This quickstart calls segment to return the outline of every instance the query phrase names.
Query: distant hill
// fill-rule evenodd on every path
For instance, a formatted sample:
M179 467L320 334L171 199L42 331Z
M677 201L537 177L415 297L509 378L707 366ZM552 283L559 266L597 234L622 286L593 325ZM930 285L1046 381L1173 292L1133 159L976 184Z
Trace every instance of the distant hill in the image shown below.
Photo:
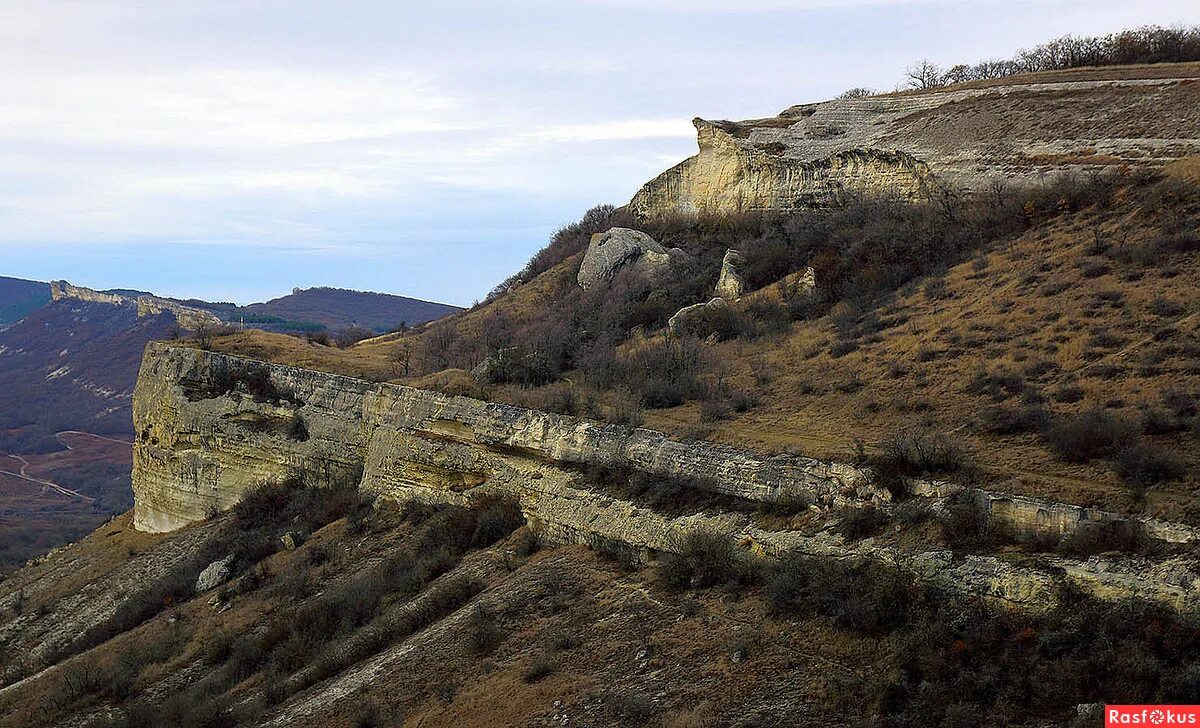
M0 437L0 575L49 548L80 537L112 515L130 506L131 396L145 344L221 320L274 331L341 330L355 325L384 332L403 322L413 326L458 311L456 307L391 295L324 288L311 289L243 308L231 303L168 299L138 289L93 290L58 281L51 284L0 277ZM315 351L326 347L307 345Z
M68 429L80 429L98 434L126 438L131 437L130 397L145 344L151 340L169 338L175 320L168 314L138 317L136 309L66 298L48 303L0 333L0 390L6 394L0 401L0 449L12 452L29 452L59 449L53 433Z
M51 297L49 287L47 283L0 276L0 327L6 326L16 321L50 301Z
M234 317L244 314L263 316L275 316L290 321L318 323L331 330L343 329L353 325L382 332L392 329L403 323L412 326L428 322L462 310L455 306L394 295L324 287L293 291L290 295L238 308L226 315L224 308L216 309L221 315Z
M131 395L142 353L147 341L169 337L176 321L170 313L139 316L135 306L122 306L64 298L43 305L0 332L0 439L0 574L53 546L79 538L111 516L130 507L131 425Z

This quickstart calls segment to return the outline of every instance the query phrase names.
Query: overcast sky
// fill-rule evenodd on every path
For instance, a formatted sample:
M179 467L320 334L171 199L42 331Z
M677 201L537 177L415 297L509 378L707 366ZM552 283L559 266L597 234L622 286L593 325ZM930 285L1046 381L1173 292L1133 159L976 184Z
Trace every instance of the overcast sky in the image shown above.
M696 151L691 117L738 119L773 115L791 104L828 98L854 85L890 89L902 79L904 67L923 56L944 64L1000 56L1064 33L1097 34L1146 23L1200 23L1196 0L986 2L783 0L629 0L355 1L0 0L0 274L248 303L314 285L369 289L468 305L521 265L557 227L597 202L625 203L644 181Z

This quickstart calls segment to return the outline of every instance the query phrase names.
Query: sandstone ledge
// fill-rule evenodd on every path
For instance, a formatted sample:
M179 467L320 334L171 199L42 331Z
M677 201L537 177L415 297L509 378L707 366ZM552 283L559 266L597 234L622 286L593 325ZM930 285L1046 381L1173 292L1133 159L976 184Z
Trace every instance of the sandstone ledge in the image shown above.
M518 500L528 523L546 542L615 545L652 559L654 553L676 551L688 533L700 529L728 534L748 550L767 557L801 553L833 558L874 559L896 564L935 588L987 598L1028 610L1051 607L1066 582L1106 598L1143 596L1182 606L1197 605L1200 583L1191 565L1181 560L1152 563L1134 558L1077 560L1047 557L1034 564L986 555L961 555L943 550L910 551L865 540L852 544L826 531L815 535L763 529L744 513L726 512L673 517L589 490L580 480L577 464L623 465L662 475L689 478L699 487L758 502L801 497L826 508L886 500L864 470L798 457L769 457L714 443L677 441L652 430L628 428L394 385L382 384L158 343L148 345L135 394L134 525L146 531L170 531L229 507L258 484L298 477L311 484L351 483L387 499L463 504L491 492ZM1051 518L1038 514L1054 504L1007 501L990 509L995 517L1037 522L1049 520L1066 529L1078 513L1050 508Z

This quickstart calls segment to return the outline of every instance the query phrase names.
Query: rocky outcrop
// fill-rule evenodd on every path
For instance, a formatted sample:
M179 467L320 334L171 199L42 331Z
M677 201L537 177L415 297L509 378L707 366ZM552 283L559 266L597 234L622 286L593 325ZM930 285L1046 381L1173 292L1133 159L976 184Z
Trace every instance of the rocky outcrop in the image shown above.
M56 301L68 298L94 303L100 303L110 305L128 305L132 302L129 298L119 295L100 292L84 287L75 286L64 280L50 281L51 299Z
M211 563L201 571L197 578L195 589L196 593L202 593L218 587L228 581L231 575L234 555L229 555Z
M813 535L761 528L745 508L675 517L600 493L580 472L583 464L634 468L750 502L805 501L822 510L889 499L873 486L869 474L854 467L792 456L769 457L713 443L677 441L650 430L623 427L393 385L375 383L153 342L147 349L135 396L134 524L149 531L173 530L235 504L246 492L260 483L301 479L311 484L351 483L387 499L465 504L486 493L516 499L528 523L546 542L613 545L647 555L678 550L687 534L699 529L729 534L748 550L768 557L799 553L836 558L875 559L897 564L932 586L1031 609L1052 605L1064 580L1105 597L1140 595L1181 605L1195 605L1200 584L1187 562L1093 559L1085 562L1048 557L1035 569L994 556L956 554L942 550L908 550L867 540L849 544L827 531Z
M181 327L195 331L207 327L218 327L223 323L219 317L208 311L184 305L171 300L149 295L143 295L135 299L139 316L157 315L163 313L168 313L174 317Z
M577 480L577 467L586 464L629 467L660 475L684 478L722 494L755 501L805 499L828 506L882 497L863 472L853 467L792 456L769 457L713 443L675 441L656 431L630 428L411 388L370 382L153 342L147 348L134 397L135 446L134 451L135 525L142 530L168 531L230 507L255 485L301 477L317 485L352 482L374 490L430 488L463 492L485 483L523 482L530 479L567 483Z
M853 195L872 194L896 195L908 200L921 200L929 197L935 182L927 164L904 152L856 148L840 150L822 158L802 159L786 156L787 148L776 144L757 145L735 135L723 123L694 119L698 131L699 153L647 183L630 202L630 208L639 215L652 216L668 214L727 213L756 210L781 210L835 205Z
M706 302L689 305L676 312L668 321L668 330L674 336L682 336L688 334L707 335L713 327L714 320L729 309L729 303L724 299L717 296Z
M688 255L678 248L666 249L647 234L633 229L614 227L604 232L593 234L577 275L578 286L586 290L611 280L620 270L628 266L651 278L661 275L675 263L685 260Z
M1163 73L1161 78L1031 82L998 82L830 101L791 107L776 117L736 122L695 119L699 152L646 184L632 199L630 209L643 216L685 213L792 209L830 205L854 195L879 194L920 201L941 187L970 192L985 189L995 180L1034 181L1056 172L1157 165L1200 153L1200 115L1190 112L1200 101L1197 79Z
M220 318L209 311L181 304L175 301L147 294L132 298L124 295L100 292L87 288L73 285L64 280L50 282L52 300L68 298L94 303L135 308L139 317L156 315L167 313L174 317L180 326L190 330L197 330L203 327L214 327L222 324Z
M742 272L744 261L740 251L728 249L723 258L719 276L714 288L714 295L729 301L736 301L746 292L746 285Z

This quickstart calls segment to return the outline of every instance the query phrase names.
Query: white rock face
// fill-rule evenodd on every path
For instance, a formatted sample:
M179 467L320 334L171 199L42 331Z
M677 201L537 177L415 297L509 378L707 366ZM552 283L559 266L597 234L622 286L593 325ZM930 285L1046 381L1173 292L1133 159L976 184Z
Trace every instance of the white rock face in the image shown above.
M673 336L681 336L689 332L700 333L706 329L709 318L729 307L728 301L717 296L707 302L692 304L681 309L668 320L668 329Z
M720 274L714 289L714 294L729 301L736 301L745 293L746 285L742 273L744 262L742 255L738 250L728 249L723 258Z
M700 212L735 213L750 210L787 210L826 206L859 195L887 195L915 201L925 200L942 188L980 192L996 179L1028 184L1056 172L1117 168L1122 165L1159 167L1173 160L1200 153L1200 119L1177 111L1195 107L1189 70L1177 77L984 84L796 105L770 118L735 121L694 119L699 152L648 182L631 200L629 209L642 216ZM1118 116L1127 120L1116 134L1113 119Z
M667 249L643 232L627 228L615 227L592 236L577 276L578 285L586 291L611 279L623 268L631 265L644 274L652 277L662 274L676 262L686 259L688 254L678 248Z
M1189 608L1200 604L1200 580L1193 566L1179 558L1156 563L1094 557L1086 562L1050 556L1044 558L1051 569L1031 568L991 556L954 554L943 550L907 550L866 540L850 544L828 531L811 536L795 531L763 529L746 512L728 511L675 517L597 492L580 474L579 465L625 467L680 480L688 486L756 501L802 499L820 510L887 501L890 496L872 482L870 474L852 466L795 456L768 456L716 443L672 440L663 434L394 385L382 384L159 343L148 345L135 396L134 525L141 530L166 531L203 519L212 510L230 508L257 484L299 477L311 485L351 483L384 499L465 505L482 496L496 495L517 501L530 528L549 544L613 544L643 555L677 551L688 533L700 529L726 534L755 554L770 556L805 555L885 561L900 566L922 582L957 593L977 595L1023 609L1043 609L1053 605L1064 582L1107 599L1142 596ZM1006 522L1045 521L1037 511L996 501L987 509L993 519ZM206 569L196 588L212 588L227 578L233 560L225 558ZM273 396L255 398L238 390L237 380L267 381ZM303 418L308 437L298 439L290 435L295 417ZM1070 530L1074 519L1064 516L1059 527Z
M234 555L230 554L222 559L215 561L209 565L199 574L195 587L196 593L203 593L224 584L230 577Z

